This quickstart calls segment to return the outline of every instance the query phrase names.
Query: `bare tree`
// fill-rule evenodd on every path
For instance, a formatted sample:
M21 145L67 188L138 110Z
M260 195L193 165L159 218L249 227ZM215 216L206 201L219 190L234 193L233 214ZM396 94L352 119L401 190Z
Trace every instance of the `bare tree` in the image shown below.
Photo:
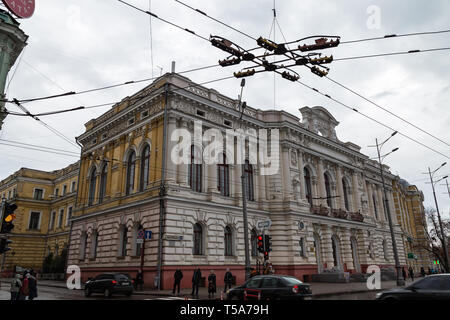
M445 270L449 270L443 249L443 245L444 241L449 242L450 232L450 220L443 220L442 223L444 232L441 232L440 226L437 215L436 211L433 207L429 207L425 209L425 215L428 225L427 235L429 242L429 247L424 247L424 249L433 254L436 259L441 262ZM444 237L441 235L444 234Z

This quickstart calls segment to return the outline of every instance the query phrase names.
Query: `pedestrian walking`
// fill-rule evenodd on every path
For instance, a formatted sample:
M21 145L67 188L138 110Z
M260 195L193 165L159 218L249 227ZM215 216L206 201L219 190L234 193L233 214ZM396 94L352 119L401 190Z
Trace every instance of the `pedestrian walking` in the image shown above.
M413 267L409 267L409 275L412 281L414 281L414 272L412 268Z
M176 287L178 287L177 295L181 294L180 293L180 284L183 277L183 275L182 271L178 268L177 268L174 274L174 278L173 293L175 296Z
M20 274L16 274L11 282L11 289L10 287L11 299L13 301L18 300L19 296L19 292L22 286L22 281L20 280L21 276Z
M431 275L432 273L432 271L430 267L428 267L428 275Z
M28 272L25 272L22 277L22 285L19 291L19 292L18 300L26 300L26 298L29 294L29 283L27 275L28 275Z
M28 281L29 291L28 300L32 300L37 297L38 297L37 288L37 284L36 273L33 271L32 271L26 276L28 277Z
M423 277L427 276L426 275L424 268L425 267L421 267L421 272L420 270L422 277Z
M224 285L225 283L224 292L228 291L227 290L227 288L230 290L233 282L233 277L232 273L231 273L229 268L227 268L226 271L224 278Z
M407 274L404 267L402 269L402 275L405 281L407 280Z
M216 276L213 270L211 270L209 275L208 278L208 296L211 300L212 297L213 299L216 292Z
M136 277L135 284L135 290L138 290L138 287L142 292L143 288L143 282L144 284L143 278L143 274L142 270L138 270Z
M198 293L199 287L201 280L201 272L200 268L197 267L194 271L194 273L192 279L192 294L191 294L193 297L195 292L195 295L198 299Z

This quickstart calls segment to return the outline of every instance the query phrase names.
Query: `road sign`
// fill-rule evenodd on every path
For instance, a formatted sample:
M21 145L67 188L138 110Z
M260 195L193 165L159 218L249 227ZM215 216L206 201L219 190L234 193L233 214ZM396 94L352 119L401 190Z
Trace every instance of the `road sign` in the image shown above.
M6 7L14 14L18 17L21 18L29 18L34 14L35 8L35 0L2 0Z
M144 239L146 240L150 240L152 237L152 231L148 230L145 231L145 235Z
M271 224L272 223L270 219L266 220L263 220L257 221L256 226L259 230L266 230L270 228Z
M144 230L139 230L137 235L137 239L144 239L145 235L145 234Z
M137 239L136 240L136 244L143 244L144 243L144 239L143 238L139 238Z

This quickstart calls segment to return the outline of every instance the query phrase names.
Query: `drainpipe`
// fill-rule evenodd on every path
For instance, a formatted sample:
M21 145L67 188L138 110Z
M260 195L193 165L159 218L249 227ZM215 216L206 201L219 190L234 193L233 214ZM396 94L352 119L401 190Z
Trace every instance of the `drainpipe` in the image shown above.
M158 243L158 254L157 275L155 281L157 285L158 290L161 290L161 275L163 259L162 255L163 239L163 226L165 213L165 209L164 198L166 190L165 189L165 179L166 163L167 159L166 155L167 145L167 120L168 98L169 84L166 82L164 86L164 104L163 133L162 156L161 183L159 192L160 202L159 230Z

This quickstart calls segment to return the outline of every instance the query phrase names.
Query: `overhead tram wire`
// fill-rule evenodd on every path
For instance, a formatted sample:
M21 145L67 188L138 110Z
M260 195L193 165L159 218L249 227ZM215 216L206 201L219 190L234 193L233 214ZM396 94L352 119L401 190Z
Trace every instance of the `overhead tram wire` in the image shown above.
M0 138L0 142L12 143L15 144L28 147L33 147L37 148L46 149L50 151L54 151L67 153L79 156L79 153L77 152L69 151L67 150L54 148L43 146L32 144L22 142L18 141L3 139Z
M341 41L341 44L346 44L362 42L378 40L382 40L396 38L413 36L426 35L440 34L445 33L449 33L450 31L450 30L438 30L438 31L418 32L414 33L398 34L391 34L380 37L376 37L370 38L360 39L345 41Z
M80 156L79 154L75 154L63 152L61 152L49 150L27 146L24 146L0 142L0 145L8 146L18 148L29 150L44 152L53 154L66 156L79 158Z
M14 100L15 104L27 114L32 118L34 119L61 138L68 142L74 146L78 149L80 148L80 146L71 141L70 138L69 138L63 134L46 123L36 116L33 116L18 100Z

